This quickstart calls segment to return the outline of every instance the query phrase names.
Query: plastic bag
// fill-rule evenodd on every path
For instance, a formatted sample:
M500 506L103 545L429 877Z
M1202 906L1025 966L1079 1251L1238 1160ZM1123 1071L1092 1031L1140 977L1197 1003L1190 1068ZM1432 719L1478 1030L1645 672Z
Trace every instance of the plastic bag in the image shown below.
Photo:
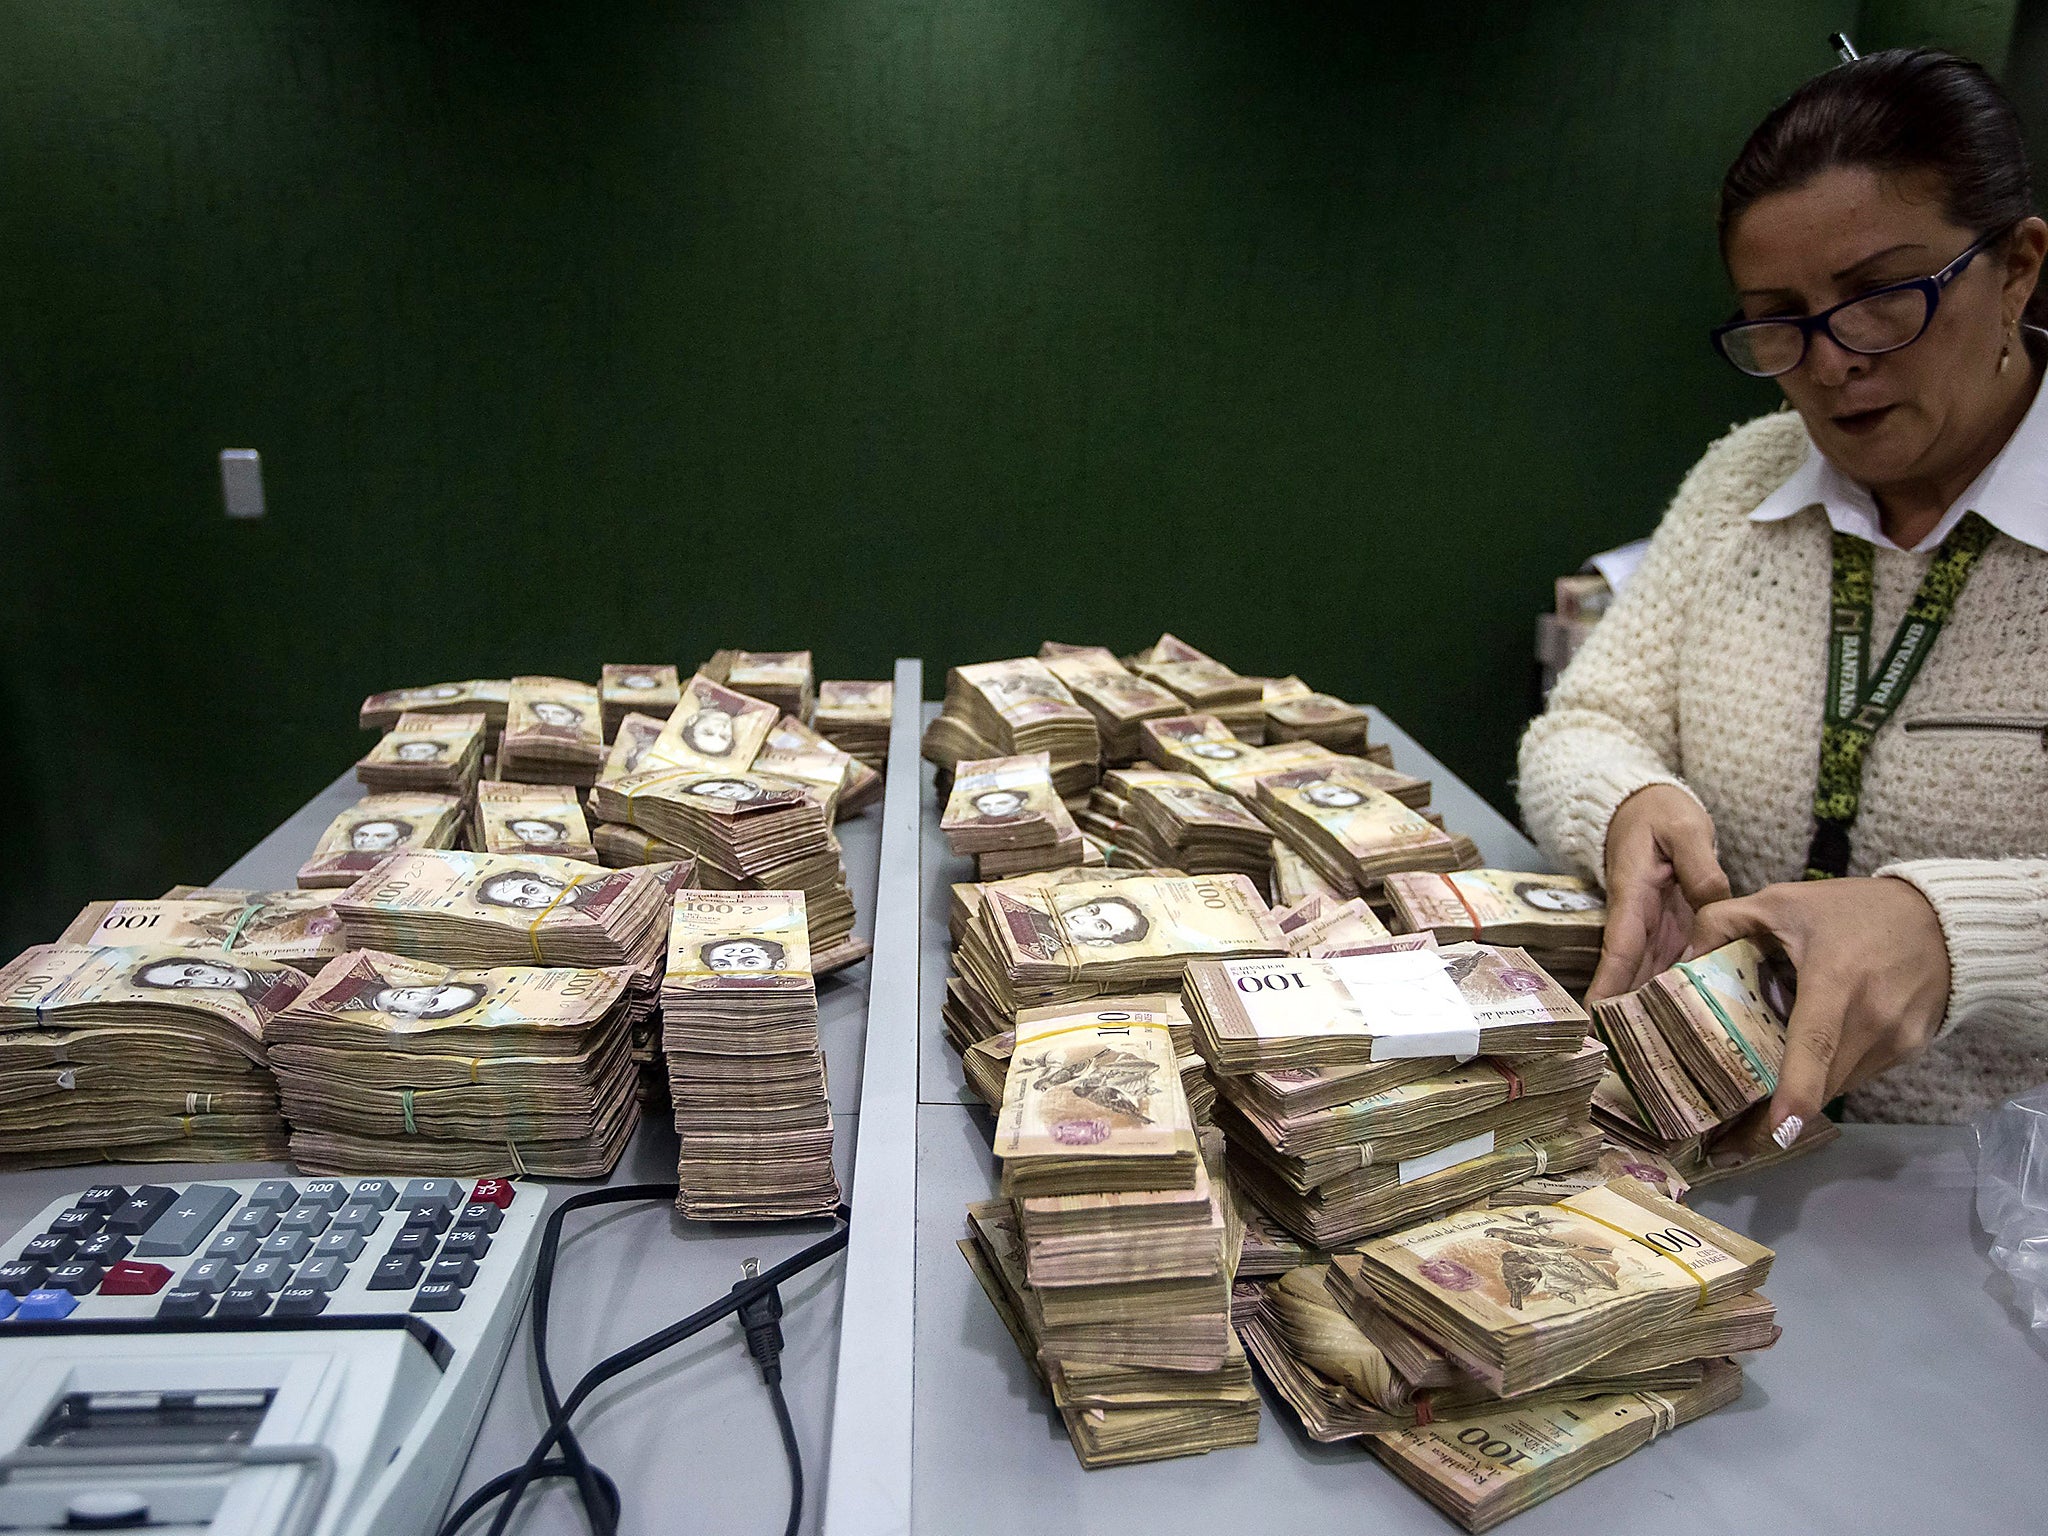
M1975 1124L1978 1141L1977 1211L1980 1222L1993 1239L1990 1259L2011 1277L2020 1309L2029 1315L2033 1329L2048 1330L2048 1084L2005 1102Z

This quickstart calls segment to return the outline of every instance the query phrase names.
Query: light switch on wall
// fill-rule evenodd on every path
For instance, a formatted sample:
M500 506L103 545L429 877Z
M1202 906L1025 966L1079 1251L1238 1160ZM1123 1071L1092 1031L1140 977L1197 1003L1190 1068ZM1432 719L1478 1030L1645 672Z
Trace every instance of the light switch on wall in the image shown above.
M219 455L223 496L227 516L236 519L262 518L266 513L260 453L253 449L223 449Z

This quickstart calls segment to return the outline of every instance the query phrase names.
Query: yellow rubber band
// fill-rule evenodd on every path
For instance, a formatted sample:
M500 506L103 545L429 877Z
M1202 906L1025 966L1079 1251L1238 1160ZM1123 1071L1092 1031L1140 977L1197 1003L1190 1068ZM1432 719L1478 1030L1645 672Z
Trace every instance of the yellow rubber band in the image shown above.
M535 917L529 928L529 937L536 965L543 963L539 934L539 929L548 916L582 883L591 877L580 874L572 877L555 899Z

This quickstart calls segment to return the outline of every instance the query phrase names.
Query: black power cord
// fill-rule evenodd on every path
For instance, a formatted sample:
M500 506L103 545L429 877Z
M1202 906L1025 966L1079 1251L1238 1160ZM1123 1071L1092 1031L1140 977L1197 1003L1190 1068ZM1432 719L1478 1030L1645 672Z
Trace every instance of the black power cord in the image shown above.
M678 1186L648 1184L591 1190L569 1197L551 1212L545 1223L533 1281L532 1347L548 1423L524 1463L479 1487L443 1521L437 1536L451 1536L495 1502L498 1507L487 1536L503 1536L520 1502L538 1480L572 1478L594 1536L616 1536L623 1502L616 1481L590 1461L570 1423L576 1411L600 1385L737 1312L770 1396L790 1468L792 1491L785 1536L794 1536L801 1516L803 1493L801 1456L781 1382L780 1284L845 1248L850 1230L851 1210L842 1204L835 1210L838 1230L764 1272L749 1258L742 1277L721 1299L599 1361L578 1380L565 1398L559 1394L546 1347L553 1281L563 1222L571 1212L602 1205L647 1201L674 1202Z

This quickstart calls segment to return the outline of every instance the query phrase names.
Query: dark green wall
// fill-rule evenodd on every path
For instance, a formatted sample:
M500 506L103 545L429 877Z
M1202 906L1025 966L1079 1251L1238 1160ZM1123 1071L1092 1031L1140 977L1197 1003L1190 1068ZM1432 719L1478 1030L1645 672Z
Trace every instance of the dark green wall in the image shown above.
M900 652L945 664L1019 652L1047 635L1133 647L1169 626L1247 671L1298 669L1324 688L1382 703L1501 805L1527 698L1531 624L1555 572L1646 528L1703 442L1771 397L1718 368L1701 337L1725 307L1708 220L1719 171L1756 117L1824 55L1846 2L1403 6L1124 0L879 0L555 5L25 1L0 13L0 791L26 815L0 895L4 947L45 936L83 900L208 877L360 751L353 706L371 688L531 668L592 676L604 659L698 659L718 645L813 645L827 675L877 675ZM225 445L263 450L272 515L254 526L221 517L214 455Z

